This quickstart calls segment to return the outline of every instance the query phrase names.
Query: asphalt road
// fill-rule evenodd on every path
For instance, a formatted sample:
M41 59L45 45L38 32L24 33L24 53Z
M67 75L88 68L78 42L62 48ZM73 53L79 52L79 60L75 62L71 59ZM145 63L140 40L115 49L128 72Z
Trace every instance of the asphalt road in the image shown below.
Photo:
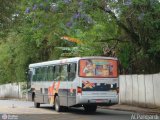
M2 120L6 118L6 117L10 120L131 120L133 115L137 114L133 112L122 111L118 111L114 110L104 109L98 108L96 113L92 114L86 114L82 108L72 108L68 110L70 111L66 111L58 113L49 105L42 105L41 108L34 108L33 106L33 102L24 101L10 100L0 100L0 120L2 119Z

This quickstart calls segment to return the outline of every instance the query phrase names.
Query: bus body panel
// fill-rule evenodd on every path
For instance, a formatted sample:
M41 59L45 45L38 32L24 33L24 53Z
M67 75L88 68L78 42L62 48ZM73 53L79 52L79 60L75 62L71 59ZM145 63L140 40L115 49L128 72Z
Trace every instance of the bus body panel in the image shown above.
M74 86L77 86L77 79L71 82L70 81L66 82L62 82L57 81L53 82L47 81L49 82L32 82L32 88L34 88L34 91L30 91L32 92L28 95L30 95L30 99L32 97L31 93L34 92L36 94L35 99L36 102L44 103L48 103L52 105L54 105L54 99L53 102L50 98L54 97L54 94L50 94L49 92L49 88L52 87L53 83L57 83L59 82L60 84L59 89L58 87L58 91L56 91L60 99L62 107L63 106L72 106L76 104L76 87ZM56 87L55 85L53 89L56 89ZM31 102L31 99L30 100Z

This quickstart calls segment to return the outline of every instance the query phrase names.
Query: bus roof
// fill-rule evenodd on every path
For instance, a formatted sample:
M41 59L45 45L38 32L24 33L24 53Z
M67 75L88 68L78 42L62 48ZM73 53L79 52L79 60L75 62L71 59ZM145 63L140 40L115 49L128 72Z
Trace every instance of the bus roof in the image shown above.
M77 62L81 59L91 59L96 58L101 59L99 58L103 59L107 59L118 60L117 58L113 57L109 57L95 56L91 56L87 57L79 57L69 58L57 60L48 61L44 62L34 63L29 65L29 68L32 68L37 67L50 65L59 64L68 63L73 62Z

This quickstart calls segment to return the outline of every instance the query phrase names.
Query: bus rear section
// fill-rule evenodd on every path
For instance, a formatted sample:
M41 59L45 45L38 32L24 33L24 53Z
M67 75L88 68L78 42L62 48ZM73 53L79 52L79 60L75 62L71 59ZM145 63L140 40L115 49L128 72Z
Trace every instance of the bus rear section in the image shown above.
M96 110L97 106L108 105L113 105L118 103L118 97L119 87L118 82L117 63L117 59L109 58L111 59L97 58L91 58L87 59L83 59L79 61L79 86L77 89L77 104L79 104L83 105L86 111L90 111L93 112Z

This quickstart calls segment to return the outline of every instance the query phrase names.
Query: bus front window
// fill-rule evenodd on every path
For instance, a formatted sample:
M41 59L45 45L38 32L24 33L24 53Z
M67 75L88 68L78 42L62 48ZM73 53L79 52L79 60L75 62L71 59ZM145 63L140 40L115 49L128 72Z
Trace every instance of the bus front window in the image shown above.
M81 61L80 59L79 65L80 63L79 67L80 65L79 70L80 68L79 72L79 76L82 77L116 77L118 76L117 71L117 60L105 59L82 59Z

